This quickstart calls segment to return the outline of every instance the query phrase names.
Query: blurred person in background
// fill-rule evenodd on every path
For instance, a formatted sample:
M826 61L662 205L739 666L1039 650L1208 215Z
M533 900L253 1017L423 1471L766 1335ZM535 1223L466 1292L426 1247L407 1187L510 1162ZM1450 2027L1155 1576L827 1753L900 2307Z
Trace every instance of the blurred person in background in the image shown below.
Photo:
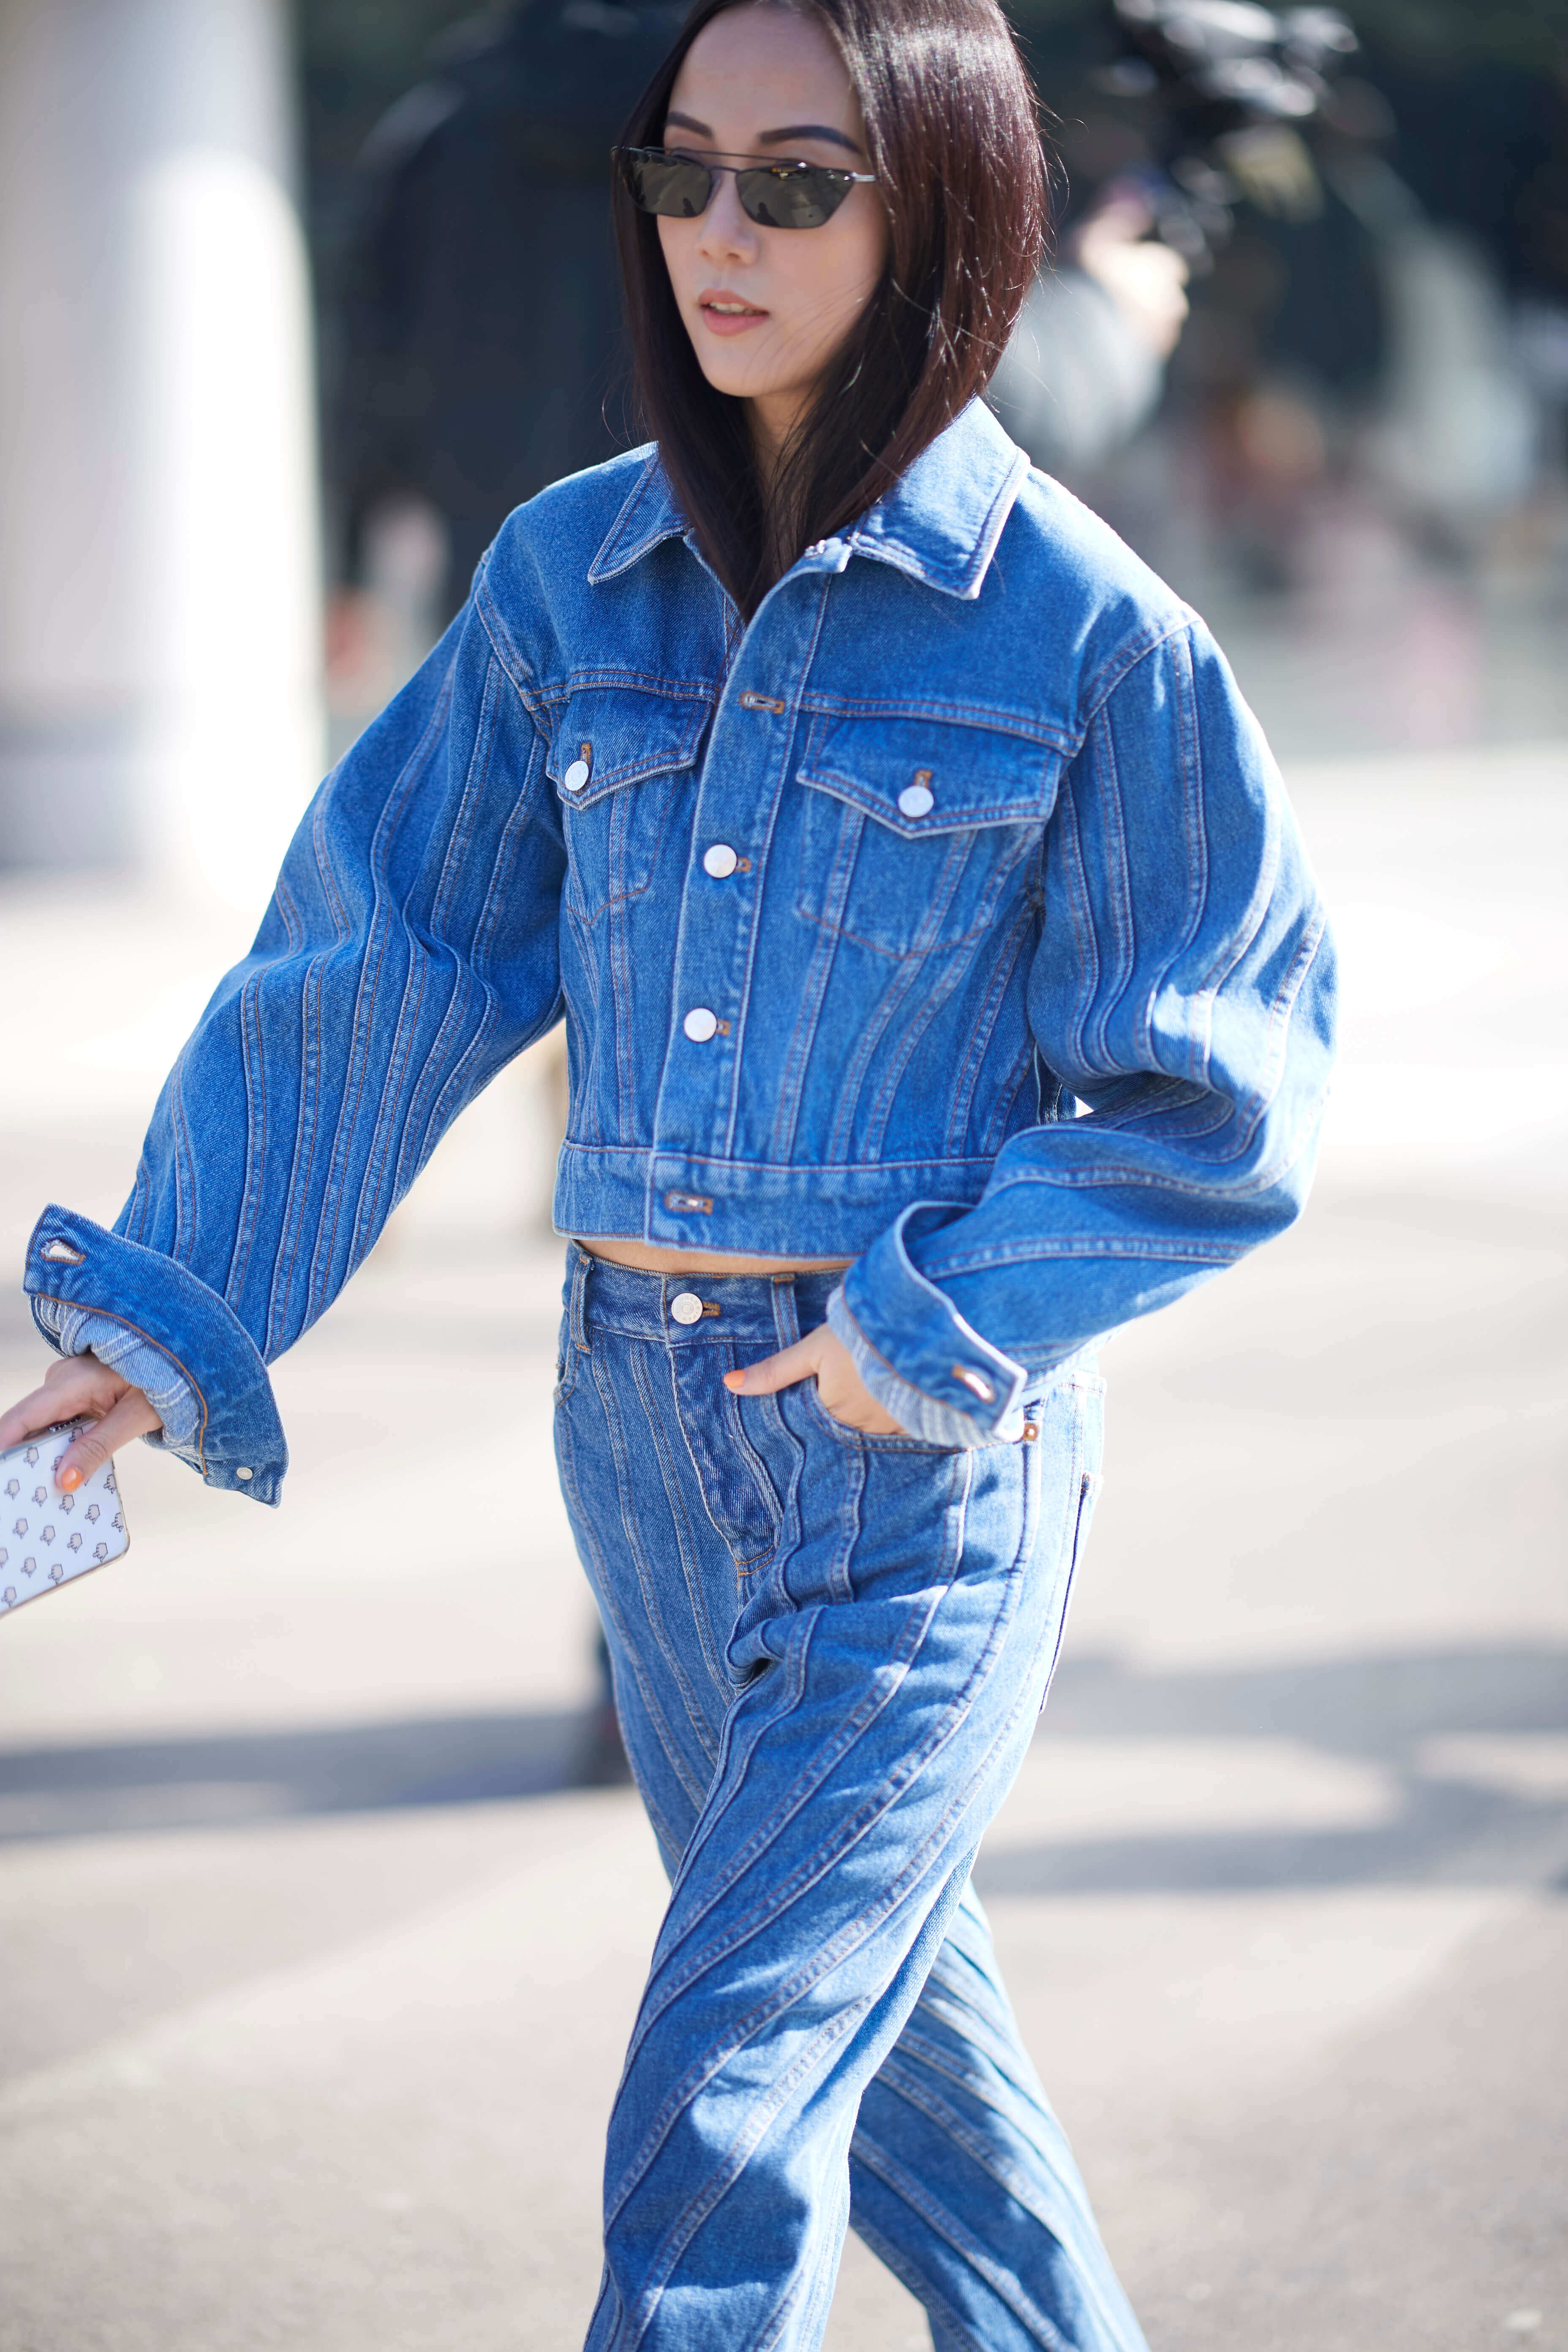
M1111 189L1066 240L1059 265L1038 274L987 396L1005 425L1042 469L1069 479L1090 472L1131 441L1153 415L1163 391L1165 368L1188 316L1188 261L1174 247L1150 234L1156 223L1148 205L1131 188Z
M1560 505L1568 344L1568 94L1559 25L1544 4L1496 13L1440 0L1416 16L1386 0L1360 0L1353 9L1233 7L1219 0L1096 0L1043 9L1020 2L1038 73L1056 116L1070 187L1068 243L1088 201L1150 191L1159 235L1190 261L1191 325L1173 352L1155 436L1163 463L1126 467L1115 438L1073 460L1063 437L1037 448L1135 539L1168 551L1197 593L1326 588L1365 556L1390 576L1375 545L1380 524L1404 550L1405 568L1475 574L1531 499ZM1196 545L1181 517L1195 497Z
M437 633L463 604L478 562L508 512L542 487L623 448L626 360L605 183L606 156L630 108L667 50L681 12L602 0L531 0L450 33L434 47L426 77L385 114L363 150L356 174L358 219L342 272L327 442L342 579L352 588L364 583L367 532L379 508L418 498L439 518L444 541L431 617Z
M935 2343L1146 2352L1065 2142L1019 2041L969 1872L1044 1705L1100 1475L1100 1335L1173 1299L1292 1222L1306 1194L1333 1045L1334 961L1322 908L1268 750L1205 625L1096 519L1027 462L981 400L1038 267L1046 195L1034 96L995 0L712 0L691 18L627 125L615 195L640 401L654 443L545 490L509 519L432 657L330 776L299 830L251 955L217 988L163 1093L117 1230L51 1205L36 1228L25 1281L61 1361L0 1423L0 1444L79 1412L100 1418L61 1457L62 1489L133 1434L155 1436L214 1485L275 1503L288 1458L266 1368L332 1302L453 1118L507 1062L565 1018L573 1082L556 1221L570 1241L556 1398L558 1457L573 1530L609 1632L627 1749L673 1888L608 2130L604 2273L592 2352L814 2352L850 2221L927 2306ZM475 1449L499 1442L477 1397Z
M1145 316L1141 377L1129 377L1132 425L1149 422L1166 386L1162 361L1174 358L1175 391L1164 419L1198 456L1211 524L1259 583L1281 573L1299 487L1316 478L1323 443L1315 393L1302 400L1288 346L1305 346L1312 386L1371 377L1377 366L1378 305L1359 229L1347 214L1325 224L1318 161L1358 39L1339 10L1227 6L1225 0L1104 0L1104 5L1053 18L1038 36L1042 68L1058 110L1070 188L1067 251L1103 268L1101 222L1123 224L1128 244L1110 259L1140 268L1142 283L1124 276L1122 320L1130 323L1129 293L1157 294L1167 314ZM1094 384L1081 382L1078 400L1089 430L1063 438L1058 463L1094 502L1121 507L1113 459L1131 433L1094 432ZM1194 334L1177 352L1179 331L1195 299ZM1022 340L1001 372L1005 391L1021 356ZM1300 253L1286 261L1278 248L1294 238Z
M1363 121L1349 124L1327 163L1333 194L1354 211L1370 241L1387 322L1385 357L1366 446L1370 476L1423 552L1436 563L1473 571L1487 563L1500 522L1519 510L1539 484L1561 475L1563 452L1555 424L1563 393L1562 338L1568 328L1568 68L1561 55L1555 75L1524 70L1500 48L1444 70L1441 54L1419 60L1376 53L1377 88L1363 87Z

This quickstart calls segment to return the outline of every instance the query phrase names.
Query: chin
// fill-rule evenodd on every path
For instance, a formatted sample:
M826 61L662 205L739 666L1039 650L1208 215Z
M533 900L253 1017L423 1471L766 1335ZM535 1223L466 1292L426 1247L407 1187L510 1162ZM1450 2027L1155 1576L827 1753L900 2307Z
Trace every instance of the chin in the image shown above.
M725 347L714 348L714 340L702 331L700 340L694 339L696 352L705 379L714 389L725 394L742 399L769 393L773 387L770 370L745 363L739 354Z
M705 365L703 371L707 380L714 389L727 395L743 400L769 393L774 387L765 377L760 379L750 372Z

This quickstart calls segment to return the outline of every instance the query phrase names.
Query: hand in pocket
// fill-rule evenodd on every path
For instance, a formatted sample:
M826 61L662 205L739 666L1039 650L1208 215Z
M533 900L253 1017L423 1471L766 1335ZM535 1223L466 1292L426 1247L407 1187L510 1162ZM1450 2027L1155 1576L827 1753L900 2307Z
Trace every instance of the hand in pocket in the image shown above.
M753 1365L725 1373L725 1385L738 1395L772 1394L813 1377L816 1381L818 1402L830 1418L867 1435L903 1435L908 1433L873 1398L860 1379L849 1351L827 1326L823 1324L786 1349Z

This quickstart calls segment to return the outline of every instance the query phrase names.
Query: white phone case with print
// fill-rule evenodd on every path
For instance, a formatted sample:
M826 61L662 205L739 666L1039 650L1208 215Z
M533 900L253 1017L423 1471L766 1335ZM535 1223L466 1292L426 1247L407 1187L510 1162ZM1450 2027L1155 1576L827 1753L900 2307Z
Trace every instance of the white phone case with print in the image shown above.
M63 1494L54 1485L54 1470L75 1437L91 1423L92 1416L79 1416L41 1431L0 1454L0 1616L9 1613L28 1601L122 1557L130 1546L111 1458L87 1477L76 1491Z

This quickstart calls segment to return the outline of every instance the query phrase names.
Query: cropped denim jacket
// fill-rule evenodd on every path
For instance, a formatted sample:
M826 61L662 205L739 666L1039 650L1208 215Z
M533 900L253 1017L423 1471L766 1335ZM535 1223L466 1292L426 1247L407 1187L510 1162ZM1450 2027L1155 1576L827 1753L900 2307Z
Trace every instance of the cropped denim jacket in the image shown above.
M714 1251L853 1260L828 1316L873 1393L912 1434L948 1445L1016 1439L1028 1402L1095 1336L1173 1299L1289 1223L1304 1199L1331 1062L1334 971L1323 910L1270 754L1204 623L973 404L854 527L808 548L745 625L707 567L649 448L554 485L508 519L442 643L321 787L298 830L250 954L220 982L159 1097L131 1197L111 1232L53 1205L35 1229L25 1277L41 1328L62 1349L97 1344L162 1391L169 1439L213 1482L275 1501L288 1456L266 1369L331 1304L455 1117L518 1052L565 1020L571 1104L554 1202L562 1232Z

